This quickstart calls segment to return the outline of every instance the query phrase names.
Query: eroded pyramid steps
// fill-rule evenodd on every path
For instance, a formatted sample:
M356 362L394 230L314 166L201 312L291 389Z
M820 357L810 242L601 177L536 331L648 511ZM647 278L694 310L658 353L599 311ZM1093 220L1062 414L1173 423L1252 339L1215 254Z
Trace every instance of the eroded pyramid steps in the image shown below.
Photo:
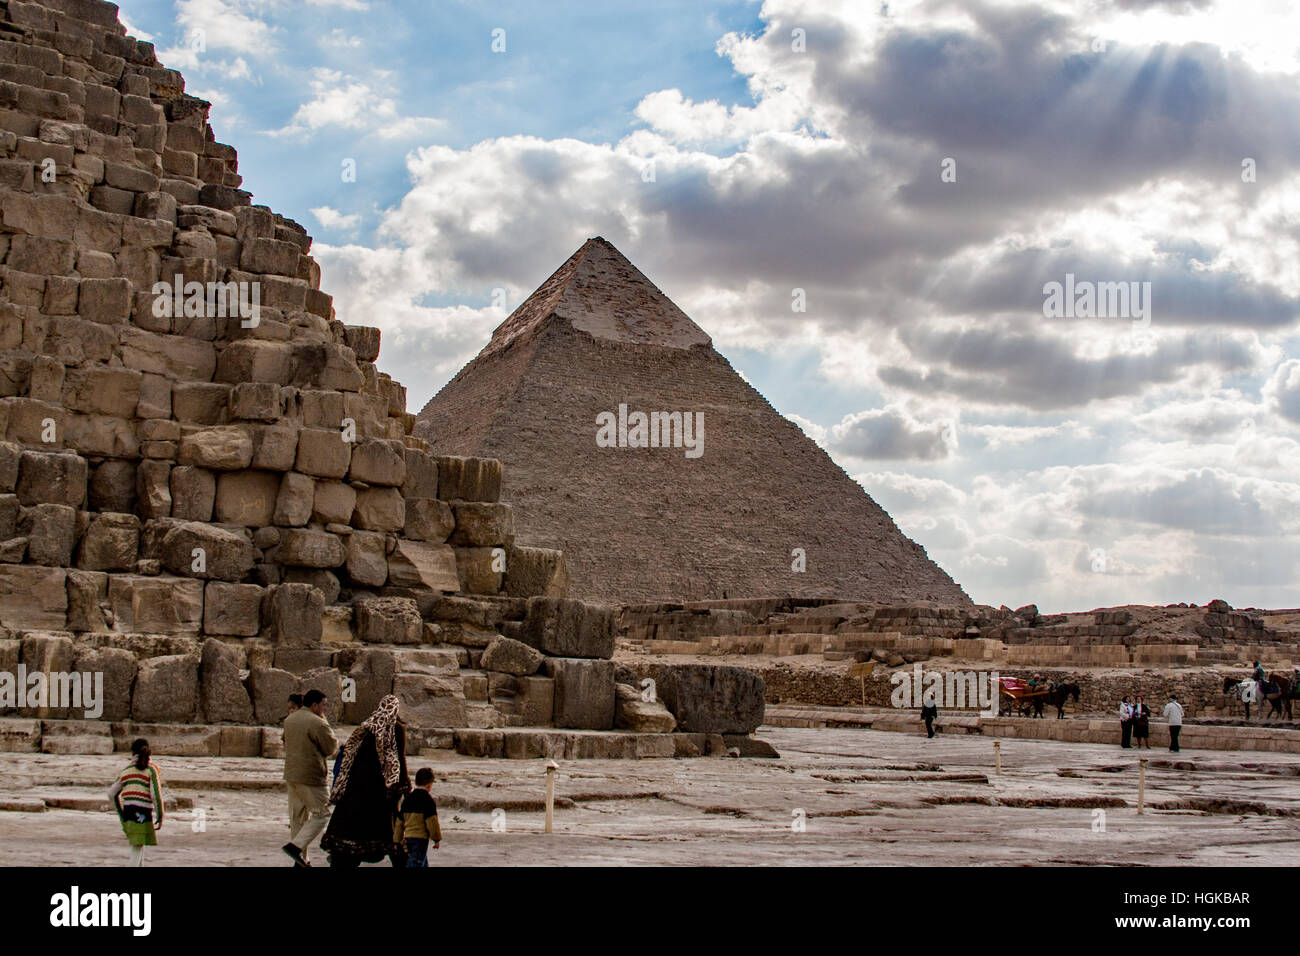
M448 452L497 458L506 462L506 490L517 511L521 542L546 542L565 551L574 597L620 603L789 594L878 601L934 600L949 604L969 604L968 598L843 470L741 378L712 346L710 338L607 241L590 239L496 330L488 346L422 409L415 432ZM631 411L703 414L703 455L688 459L684 448L597 447L597 415L617 412L621 403ZM796 547L806 553L806 572L791 571Z
M481 670L485 649L504 632L527 632L528 596L564 594L566 570L557 550L516 547L512 507L500 501L500 461L435 454L413 432L402 386L376 369L380 332L337 319L303 227L259 205L242 189L235 149L215 141L207 103L185 94L181 75L158 64L152 45L126 36L115 5L92 0L0 4L0 673L98 674L104 682L99 720L77 720L86 708L23 697L0 701L4 746L110 749L141 733L157 738L155 750L249 754L272 750L288 693L317 686L328 694L334 720L357 723L383 694L395 692L414 731L450 731L547 719L547 695L562 678ZM233 283L236 299L260 310L218 309L206 293L212 283ZM161 296L156 282L181 291Z

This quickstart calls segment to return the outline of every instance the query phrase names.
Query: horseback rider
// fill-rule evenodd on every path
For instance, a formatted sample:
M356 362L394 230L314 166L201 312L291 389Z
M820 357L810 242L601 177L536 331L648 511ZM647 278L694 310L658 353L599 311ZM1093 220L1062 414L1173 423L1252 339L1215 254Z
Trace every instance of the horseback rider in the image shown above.
M1267 695L1267 684L1265 672L1260 661L1254 661L1253 678L1258 685L1261 701L1261 705L1263 700Z

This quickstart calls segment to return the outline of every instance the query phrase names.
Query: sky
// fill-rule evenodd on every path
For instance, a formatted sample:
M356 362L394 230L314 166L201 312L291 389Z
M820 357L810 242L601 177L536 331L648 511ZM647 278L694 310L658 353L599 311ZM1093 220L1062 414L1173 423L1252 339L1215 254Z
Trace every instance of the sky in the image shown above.
M493 328L588 237L603 234L682 307L756 388L828 451L977 602L1064 611L1122 604L1227 601L1238 607L1300 607L1300 6L1286 0L1090 0L1028 3L993 0L658 0L652 3L384 0L120 0L123 21L208 101L217 138L238 148L245 189L306 227L340 318L383 329L380 367L408 386L408 408L417 410L488 341Z

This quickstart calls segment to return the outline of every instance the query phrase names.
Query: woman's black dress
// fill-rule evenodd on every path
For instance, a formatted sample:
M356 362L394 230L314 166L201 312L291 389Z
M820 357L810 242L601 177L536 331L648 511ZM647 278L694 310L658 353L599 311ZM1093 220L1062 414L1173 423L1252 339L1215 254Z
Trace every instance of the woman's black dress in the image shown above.
M397 744L401 771L399 783L389 791L384 782L373 735L368 733L358 748L347 786L332 814L325 834L320 845L330 856L330 866L345 866L377 862L400 849L394 841L394 819L401 800L410 787L406 766L404 730L399 724L396 731Z

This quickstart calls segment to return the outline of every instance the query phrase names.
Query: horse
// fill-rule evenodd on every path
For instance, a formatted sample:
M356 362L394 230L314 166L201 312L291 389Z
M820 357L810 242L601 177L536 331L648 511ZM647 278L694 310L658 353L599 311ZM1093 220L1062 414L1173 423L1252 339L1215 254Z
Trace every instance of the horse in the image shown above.
M1053 682L1050 686L1046 701L1056 707L1058 711L1057 718L1061 719L1064 715L1064 708L1069 698L1078 703L1080 696L1080 688L1078 682ZM1041 700L1035 704L1038 712L1037 716L1042 716L1042 704Z
M1272 673L1268 675L1269 686L1276 686L1278 690L1276 696L1269 696L1269 701L1272 706L1269 717L1276 713L1280 718L1284 711L1286 719L1293 719L1291 702L1298 698L1296 682L1280 673Z
M1246 720L1250 721L1250 705L1259 699L1259 683L1252 678L1237 680L1230 677L1224 677L1222 692L1225 696L1231 694L1244 704Z

